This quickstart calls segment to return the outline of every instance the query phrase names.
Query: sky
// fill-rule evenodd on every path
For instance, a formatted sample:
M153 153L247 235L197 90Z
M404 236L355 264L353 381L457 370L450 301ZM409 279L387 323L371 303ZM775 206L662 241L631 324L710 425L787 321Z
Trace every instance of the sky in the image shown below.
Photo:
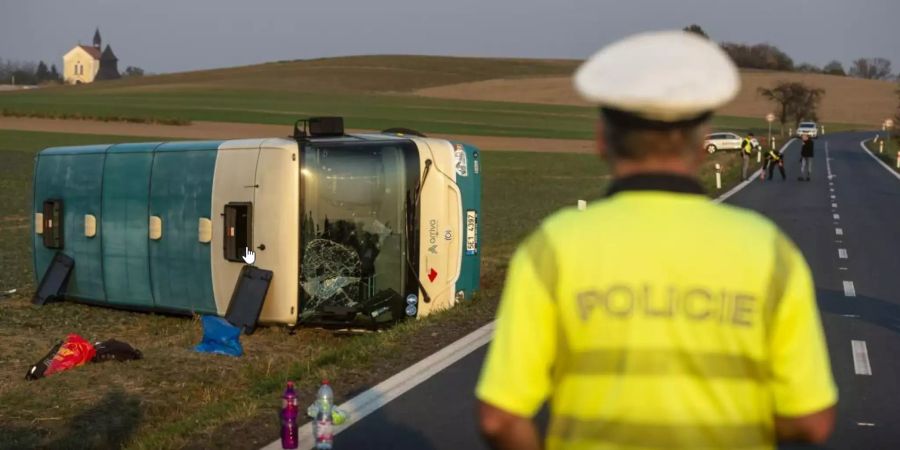
M31 61L43 60L61 67L63 54L79 43L90 44L95 28L99 26L105 45L110 44L119 58L119 69L136 65L153 74L244 65L272 61L363 54L417 54L500 57L585 58L612 41L640 31L680 28L696 22L715 40L748 43L769 43L780 47L798 63L807 62L821 66L836 58L847 67L854 58L879 56L892 60L894 73L900 71L900 0L883 0L575 0L320 0L0 0L0 59Z

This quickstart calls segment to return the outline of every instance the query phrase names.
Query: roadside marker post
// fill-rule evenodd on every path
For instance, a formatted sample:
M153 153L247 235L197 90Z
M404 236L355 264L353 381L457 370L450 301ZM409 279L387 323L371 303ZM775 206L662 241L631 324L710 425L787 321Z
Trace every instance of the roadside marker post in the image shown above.
M757 152L757 163L761 163L761 150Z
M884 143L884 141L882 140L880 141L879 142L879 153L883 153Z
M824 123L821 127L821 134L824 135L825 135L825 127Z
M896 168L899 169L900 169L900 151L898 151L897 155L896 164Z
M715 164L716 174L716 186L719 191L722 188L721 171L721 165L718 163Z

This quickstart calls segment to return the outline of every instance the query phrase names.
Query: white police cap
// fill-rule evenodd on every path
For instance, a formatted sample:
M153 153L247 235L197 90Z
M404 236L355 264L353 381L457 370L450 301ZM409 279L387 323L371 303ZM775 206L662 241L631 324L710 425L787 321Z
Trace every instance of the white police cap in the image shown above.
M574 81L577 91L586 99L603 107L629 113L642 118L656 121L671 122L686 120L707 114L732 100L740 88L739 74L732 60L716 43L692 33L681 31L661 31L635 35L616 42L602 49L585 62L576 72Z

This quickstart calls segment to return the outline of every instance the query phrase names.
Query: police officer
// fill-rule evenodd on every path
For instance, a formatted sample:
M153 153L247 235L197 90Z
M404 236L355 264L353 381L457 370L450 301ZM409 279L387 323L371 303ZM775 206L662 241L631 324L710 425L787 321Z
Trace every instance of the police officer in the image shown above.
M786 176L785 172L783 159L782 155L775 150L770 148L766 154L766 160L767 180L770 181L773 179L773 175L775 167L779 167L778 168L782 177L782 181L786 181Z
M481 431L494 449L530 450L542 447L532 417L549 398L551 415L545 446L550 449L673 448L772 449L777 441L823 442L833 426L836 395L809 268L797 248L773 223L753 212L711 202L696 179L705 154L701 146L711 112L731 100L739 89L739 76L730 58L713 42L679 31L639 34L606 47L581 66L574 80L581 95L600 106L597 151L609 162L614 179L605 198L582 211L567 209L551 216L521 244L511 260L492 341L477 388Z
M814 145L808 134L803 134L801 140L802 138L800 176L797 180L804 181L811 181L811 176L814 153Z
M750 161L750 157L754 149L758 146L758 142L755 140L753 132L749 132L743 140L741 146L742 168L742 179L746 180L748 176L748 172Z

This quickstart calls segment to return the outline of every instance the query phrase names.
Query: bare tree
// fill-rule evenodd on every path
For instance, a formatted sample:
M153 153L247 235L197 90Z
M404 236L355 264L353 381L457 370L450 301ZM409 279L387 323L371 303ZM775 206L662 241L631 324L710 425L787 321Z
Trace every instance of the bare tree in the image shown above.
M879 80L886 79L891 76L891 62L884 58L875 57L877 58L860 58L854 61L849 72L851 76L868 79L875 79Z
M709 37L707 33L700 26L696 24L693 24L689 26L684 28L683 27L683 31L693 33L703 37L709 39Z
M758 94L778 104L780 111L777 115L783 131L784 126L790 121L794 126L803 120L818 120L817 110L820 102L825 93L824 89L811 87L799 82L791 82L781 81L771 88L758 88Z

